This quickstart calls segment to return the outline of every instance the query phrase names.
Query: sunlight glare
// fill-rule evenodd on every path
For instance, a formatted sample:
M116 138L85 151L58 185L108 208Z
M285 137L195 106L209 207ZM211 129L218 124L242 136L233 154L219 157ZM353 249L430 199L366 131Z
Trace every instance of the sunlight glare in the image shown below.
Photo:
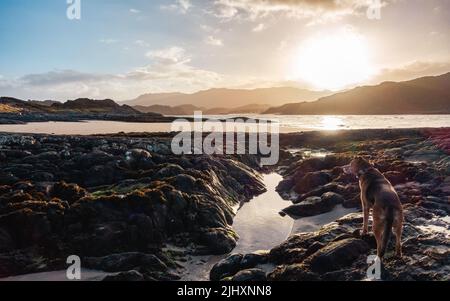
M341 118L332 116L324 116L321 121L322 127L325 130L337 130L343 126L343 121Z
M294 55L294 63L292 67L290 78L296 80L303 80L320 89L339 90L347 87L350 85L359 83L369 78L373 73L373 69L369 61L369 53L365 39L361 36L349 30L341 30L336 33L324 35L319 35L306 40L299 48Z

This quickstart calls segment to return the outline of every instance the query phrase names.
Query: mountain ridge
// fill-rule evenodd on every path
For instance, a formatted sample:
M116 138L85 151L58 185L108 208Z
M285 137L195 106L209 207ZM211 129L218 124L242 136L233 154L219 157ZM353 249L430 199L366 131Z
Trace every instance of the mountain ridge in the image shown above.
M274 106L300 100L308 101L312 101L324 96L332 94L332 91L315 91L290 87L274 87L270 88L246 89L213 88L189 94L183 93L168 93L144 94L132 100L121 102L133 106L139 105L144 106L158 105L175 106L188 104L207 109L218 108L223 108L230 109L253 104Z
M267 114L306 115L362 115L403 114L450 114L450 72L437 76L428 76L402 82L383 82L377 85L369 86L362 86L346 91L323 97L313 102L297 102L271 108L262 113Z

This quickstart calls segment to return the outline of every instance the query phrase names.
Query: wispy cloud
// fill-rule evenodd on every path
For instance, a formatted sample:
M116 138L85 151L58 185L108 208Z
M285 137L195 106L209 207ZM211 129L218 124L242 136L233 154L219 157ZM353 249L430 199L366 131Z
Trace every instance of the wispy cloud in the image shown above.
M2 94L27 99L46 99L65 100L79 97L102 98L110 98L118 100L126 100L148 92L159 92L178 91L189 92L227 85L227 77L216 72L196 67L191 64L191 57L184 48L176 46L152 50L145 54L151 61L148 65L136 68L123 73L113 74L101 74L81 72L73 70L54 70L49 72L30 74L14 79L0 79L0 86L2 90Z
M366 0L217 0L214 2L215 8L215 15L220 18L225 19L232 19L236 17L255 19L266 17L272 14L280 13L292 17L296 17L303 18L307 17L328 18L333 18L360 13L362 9L367 9L369 2ZM390 0L385 0L385 2Z
M186 53L185 49L181 47L176 46L172 46L172 47L161 49L156 50L152 50L146 53L146 56L154 60L159 63L167 64L171 64L184 63L190 62L190 58Z
M394 68L385 68L380 70L377 75L372 81L372 83L378 83L384 81L403 81L425 76L442 74L450 72L450 61L415 61L408 64Z
M160 8L164 10L174 11L178 12L182 14L186 14L190 9L193 6L190 0L177 0L173 3L168 5L161 5Z
M137 9L133 8L132 7L129 11L130 13L137 14L141 13L141 11Z
M133 42L135 43L134 44L139 46L142 47L148 47L150 46L149 43L145 42L147 41L141 40L137 40Z
M119 40L115 39L106 38L108 39L103 38L105 39L100 39L99 42L105 44L114 44L119 42Z
M260 32L266 29L266 25L264 23L260 23L251 30L254 32Z
M205 38L205 43L212 46L222 46L224 45L222 40L214 37L213 36L209 36Z

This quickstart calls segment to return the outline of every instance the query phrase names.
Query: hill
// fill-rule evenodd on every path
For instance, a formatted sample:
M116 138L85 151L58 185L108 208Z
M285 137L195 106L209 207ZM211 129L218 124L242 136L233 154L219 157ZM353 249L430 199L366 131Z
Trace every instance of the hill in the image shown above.
M204 114L214 115L229 114L249 114L254 113L258 114L264 112L271 107L268 105L251 104L231 109L229 108L214 108L208 109L191 105L169 106L160 105L144 106L134 106L133 108L141 112L145 113L152 112L161 114L166 115L192 115L196 111L200 111Z
M387 114L450 114L450 72L442 75L425 77L403 82L385 82L375 86L368 86L358 87L351 90L324 97L314 102L305 102L293 103L271 108L264 112L265 114L308 115L329 115L340 114L344 115Z
M256 104L263 105L277 106L296 101L313 101L321 97L332 94L328 91L313 91L289 87L277 87L273 88L263 88L250 90L242 89L227 89L223 88L217 89L211 89L190 94L175 93L149 94L142 95L135 99L124 103L133 106L149 106L153 105L178 106L187 104L208 109L217 108L231 109L233 108Z

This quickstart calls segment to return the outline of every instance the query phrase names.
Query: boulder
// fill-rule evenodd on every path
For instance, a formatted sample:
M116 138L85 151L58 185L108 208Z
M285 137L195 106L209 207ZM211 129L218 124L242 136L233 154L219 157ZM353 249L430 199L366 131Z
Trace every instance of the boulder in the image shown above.
M257 252L246 254L243 257L241 263L241 268L248 269L248 268L252 268L260 264L264 264L268 262L268 259L269 255L268 251L263 251L261 252Z
M267 280L266 273L262 269L254 268L250 269L242 270L236 273L231 279L233 281L265 281Z
M114 156L110 154L103 151L97 150L95 150L95 151L84 154L77 156L74 160L78 167L82 168L83 169L88 169L94 166L102 165L114 159Z
M387 171L389 172L385 172L384 175L391 183L393 186L407 182L407 180L406 176L402 173L398 171Z
M52 173L46 172L40 171L42 172L36 172L31 175L31 180L38 182L50 182L54 180L54 176Z
M150 168L154 166L154 162L152 160L152 155L147 151L143 149L131 149L126 152L124 161L128 168L137 169L146 169Z
M83 265L88 268L101 270L108 272L124 272L132 270L136 268L142 268L147 270L156 271L166 271L167 267L165 263L159 259L156 255L137 252L130 252L124 253L113 254L102 257L87 257L82 259Z
M233 254L215 264L211 270L210 273L210 280L213 281L218 281L226 277L231 276L232 276L238 272L241 268L241 262L243 258L243 254Z
M287 265L283 265L279 266L273 271L268 275L268 280L271 281L316 281L320 280L319 275L309 270L309 268L303 264L296 263L298 264Z
M349 266L357 260L362 254L367 256L370 249L368 244L364 240L353 238L349 238L330 243L326 246L315 253L305 260L305 263L309 264L313 272L320 273L324 273L337 270L341 268Z
M184 169L179 165L175 164L166 164L165 166L158 170L156 174L155 173L155 177L159 179L176 176L184 173Z
M176 176L175 177L173 182L176 187L182 191L187 192L192 192L193 189L194 191L196 180L192 176L185 174L180 174Z
M280 213L280 215L288 215L292 217L303 217L312 216L325 213L331 211L336 205L344 202L343 197L338 194L331 192L327 192L322 195L322 197L309 197L300 203L292 205L284 209Z
M50 191L50 196L58 198L71 204L77 201L81 198L87 195L87 191L76 184L68 184L63 181L54 184Z
M207 228L202 231L199 238L200 242L206 246L211 253L216 255L225 254L231 252L235 248L237 241L238 237L236 233L230 228Z
M320 171L316 171L318 172L309 172L295 184L294 191L297 193L302 194L312 190L318 187L319 186L324 185L328 183L332 180L331 176L326 172Z

